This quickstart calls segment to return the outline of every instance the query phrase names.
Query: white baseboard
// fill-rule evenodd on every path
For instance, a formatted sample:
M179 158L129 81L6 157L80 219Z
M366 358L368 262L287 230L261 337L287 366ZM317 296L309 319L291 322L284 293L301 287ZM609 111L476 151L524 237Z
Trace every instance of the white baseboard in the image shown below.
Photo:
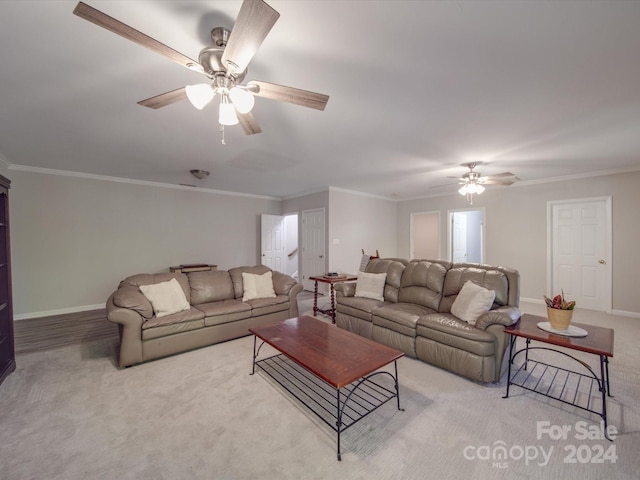
M545 303L543 299L533 298L520 297L520 301L523 302L539 304L543 304Z
M94 310L106 308L104 302L102 304L88 305L68 308L45 311L36 312L21 314L14 315L14 320L16 321L28 319L46 317L56 315L60 315Z
M613 315L623 316L627 317L640 318L640 313L638 312L628 312L630 311L615 310L615 309L611 311L612 316Z

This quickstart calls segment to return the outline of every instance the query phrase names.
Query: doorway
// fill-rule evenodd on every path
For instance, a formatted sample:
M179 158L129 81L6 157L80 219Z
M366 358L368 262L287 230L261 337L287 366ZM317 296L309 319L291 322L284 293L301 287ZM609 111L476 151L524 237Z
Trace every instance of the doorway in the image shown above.
M547 202L548 228L548 283L547 296L557 295L563 291L566 299L576 301L579 308L610 312L612 307L612 239L611 196L585 199Z
M448 256L449 260L455 263L484 263L485 252L484 251L484 208L479 208L475 209L453 210L448 212Z
M285 215L271 215L265 214L261 215L261 264L268 266L273 270L281 272L291 276L297 279L298 271L298 213Z
M418 259L441 259L440 238L440 212L416 212L410 214L410 228L411 232L410 239L411 243L410 248L411 254L411 258Z

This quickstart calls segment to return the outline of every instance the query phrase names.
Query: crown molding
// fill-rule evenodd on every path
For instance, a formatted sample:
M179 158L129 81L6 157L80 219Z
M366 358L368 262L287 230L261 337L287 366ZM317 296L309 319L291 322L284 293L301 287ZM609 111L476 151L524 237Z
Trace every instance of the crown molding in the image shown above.
M180 190L185 190L222 195L281 201L281 198L277 197L253 194L225 191L185 185L180 185L163 183L109 176L45 168L20 165L11 165L8 170L61 176L120 183Z
M395 202L399 201L399 199L392 197L380 195L372 194L364 192L337 187L329 186L329 191L333 191L355 195L363 196L377 199Z
M633 165L635 166L624 167L616 169L611 169L592 172L588 172L563 176L554 177L550 177L542 179L523 181L518 181L507 188L511 189L535 185L562 182L597 177L629 173L640 171L640 165ZM455 192L450 192L446 193L424 195L413 197L404 198L399 201L409 201L448 196L455 196Z
M7 160L1 153L0 155L0 167L4 167L7 170L11 169L13 165L12 164L9 160Z

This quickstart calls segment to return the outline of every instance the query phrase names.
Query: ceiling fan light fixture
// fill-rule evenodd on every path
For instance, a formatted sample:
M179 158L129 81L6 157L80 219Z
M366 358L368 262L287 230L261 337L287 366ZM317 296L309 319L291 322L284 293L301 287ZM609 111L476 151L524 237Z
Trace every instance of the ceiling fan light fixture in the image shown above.
M483 193L485 191L485 187L480 184L474 182L470 182L463 185L458 191L463 196Z
M248 91L246 89L235 86L230 89L229 93L229 97L238 112L242 114L245 114L250 112L254 106L255 102L254 96Z
M191 170L190 171L191 175L200 180L207 178L210 174L210 172L204 170L198 169L193 169Z
M186 86L185 89L187 97L193 106L198 109L201 110L214 98L215 94L215 90L209 84L203 83L202 84L190 85Z
M239 123L234 105L230 103L227 95L223 93L219 109L219 124L227 126L235 125Z

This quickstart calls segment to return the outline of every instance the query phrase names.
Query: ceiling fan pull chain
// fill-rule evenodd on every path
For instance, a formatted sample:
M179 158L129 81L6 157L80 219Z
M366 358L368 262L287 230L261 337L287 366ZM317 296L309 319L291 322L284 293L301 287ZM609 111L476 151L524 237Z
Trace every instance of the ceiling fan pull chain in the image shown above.
M221 144L226 145L225 140L225 130L224 125L221 124L220 126L220 130L222 134Z

